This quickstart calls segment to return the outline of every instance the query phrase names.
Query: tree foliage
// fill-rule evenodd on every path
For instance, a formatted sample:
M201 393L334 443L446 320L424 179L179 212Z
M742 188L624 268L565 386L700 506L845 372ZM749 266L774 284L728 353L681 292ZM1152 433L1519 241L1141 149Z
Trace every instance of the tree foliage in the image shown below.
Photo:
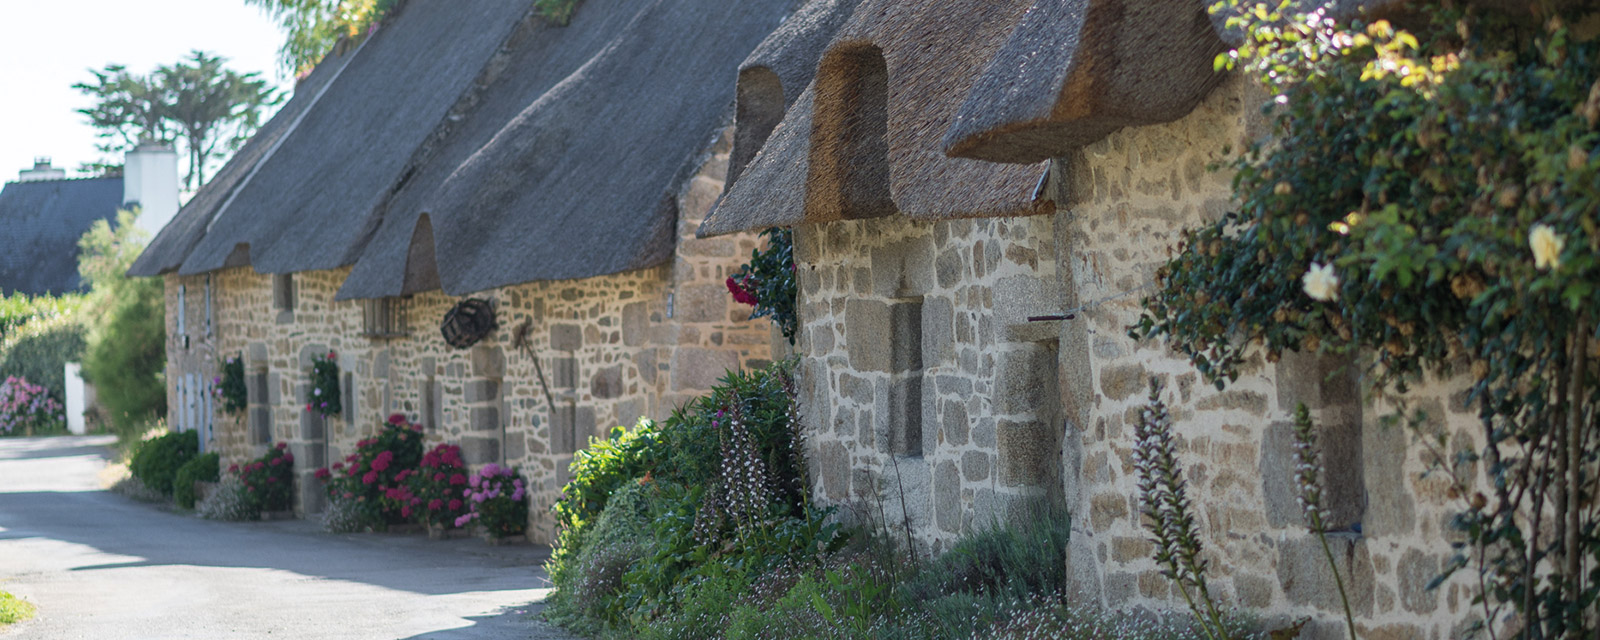
M109 65L102 70L91 70L95 81L72 85L95 100L93 106L77 110L86 116L103 141L99 149L109 154L127 152L146 140L167 144L181 142L187 159L186 188L196 188L204 183L207 169L243 144L259 126L263 112L283 99L258 73L240 73L224 68L225 58L194 50L189 56L172 65L164 65L147 75L134 74L122 65ZM83 169L99 173L118 167L113 160L87 164Z
M1176 256L1157 273L1159 289L1133 333L1137 337L1164 336L1220 387L1236 376L1250 349L1263 346L1270 360L1285 350L1358 354L1367 359L1375 393L1404 392L1427 374L1471 373L1471 400L1482 422L1477 438L1431 431L1418 440L1462 502L1456 524L1465 538L1449 570L1476 565L1482 615L1494 630L1520 621L1524 638L1573 637L1593 622L1600 583L1585 577L1600 564L1600 502L1594 492L1600 461L1595 409L1600 406L1595 364L1600 301L1600 153L1600 41L1577 39L1567 27L1578 19L1532 4L1501 13L1438 7L1410 31L1385 22L1348 22L1280 13L1259 5L1229 21L1250 35L1243 46L1218 59L1218 67L1242 67L1275 95L1268 111L1274 137L1249 149L1234 166L1239 210L1187 234ZM1480 468L1489 485L1478 489Z
M137 213L119 210L115 226L98 220L80 240L80 273L91 288L86 306L99 311L89 319L90 328L83 365L84 376L96 386L99 401L106 410L113 425L123 432L131 431L150 418L166 414L165 365L165 311L163 282L155 278L128 278L124 274L146 244L145 233L132 224Z
M308 73L343 38L358 38L369 32L398 4L400 0L246 0L247 3L261 7L275 17L287 36L279 52L279 60L285 69L297 75Z

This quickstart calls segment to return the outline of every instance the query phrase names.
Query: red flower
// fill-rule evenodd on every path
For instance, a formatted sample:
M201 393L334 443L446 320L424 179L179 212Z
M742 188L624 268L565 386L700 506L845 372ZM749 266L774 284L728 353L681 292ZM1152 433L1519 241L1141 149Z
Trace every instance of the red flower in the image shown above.
M368 471L362 478L363 483L369 485L374 483L378 480L378 475L376 471Z
M390 414L387 420L389 424L396 425L404 424L406 421L405 415L400 413Z
M436 473L433 478L433 482L444 482L446 479L446 475L443 473Z
M332 360L336 359L336 354L335 352L330 350L330 351L327 356L328 360Z
M231 473L238 473L240 469L239 464L231 464L227 470Z
M329 468L320 468L314 472L314 477L320 480L326 481L330 478L331 474Z
M280 442L275 446L279 450L285 450L288 446L288 442Z
M429 501L427 508L430 510L439 510L443 505L442 500L436 498Z
M395 455L390 451L382 451L374 459L372 463L372 469L375 471L382 471L388 469Z
M451 499L448 504L448 507L451 511L455 511L460 509L462 505L461 499Z
M743 304L755 306L758 302L755 296L745 289L741 282L732 277L726 279L726 284L735 301Z
M277 466L282 463L282 458L272 458L269 463L272 466Z
M467 483L467 478L463 474L457 473L450 476L449 483L452 486L462 485Z
M409 518L411 514L411 508L408 504L407 506L402 506L401 513L402 517Z
M268 476L267 478L267 482L270 483L274 483L278 480L276 476Z

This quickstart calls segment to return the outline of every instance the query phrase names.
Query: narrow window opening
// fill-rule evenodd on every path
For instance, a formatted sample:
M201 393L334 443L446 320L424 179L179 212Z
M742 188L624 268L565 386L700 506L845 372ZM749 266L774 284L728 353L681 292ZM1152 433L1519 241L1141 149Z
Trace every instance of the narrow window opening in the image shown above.
M186 327L186 285L180 284L177 295L176 331L181 340L187 336Z
M274 310L281 312L293 312L296 306L296 293L292 274L272 274L272 291Z
M890 352L890 445L892 454L905 456L922 456L924 452L923 431L923 388L924 366L923 360L922 301L920 297L892 302L890 306L890 336L892 342Z
M204 296L204 310L205 336L210 338L213 334L213 303L212 299L213 293L213 283L212 276L208 274L205 281Z

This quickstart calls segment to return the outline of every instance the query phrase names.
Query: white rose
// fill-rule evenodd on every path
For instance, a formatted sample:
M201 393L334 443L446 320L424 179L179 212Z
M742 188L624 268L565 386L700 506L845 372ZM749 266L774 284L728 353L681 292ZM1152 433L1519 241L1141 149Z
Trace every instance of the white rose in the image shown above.
M1319 301L1328 301L1337 300L1340 281L1331 264L1327 265L1312 263L1302 279L1305 292L1312 298Z

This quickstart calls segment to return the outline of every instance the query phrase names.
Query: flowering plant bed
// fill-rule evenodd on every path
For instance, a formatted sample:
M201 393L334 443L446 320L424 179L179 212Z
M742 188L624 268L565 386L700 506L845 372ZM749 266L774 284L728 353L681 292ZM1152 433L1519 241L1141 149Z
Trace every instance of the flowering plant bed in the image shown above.
M231 465L229 471L236 474L244 486L248 503L256 512L263 513L285 511L292 508L293 467L294 457L287 449L287 443L280 442L260 458L242 465Z
M402 414L393 414L376 437L358 441L356 450L342 462L316 471L315 476L326 483L326 489L331 500L353 503L357 520L373 529L406 522L411 516L411 502L405 483L410 475L414 473L423 457L421 425L409 423Z
M475 521L483 529L491 540L502 539L525 534L528 517L527 493L525 481L515 469L491 463L470 478L468 487L462 490L461 496L469 501L470 511L454 520L457 527L464 527Z
M44 430L56 427L64 421L63 409L59 403L50 397L46 389L23 378L12 376L0 384L0 432L13 435L20 430L26 435L32 436L36 430Z
M331 351L324 355L315 355L306 398L306 411L317 413L325 417L339 414L342 410L340 394L339 371L335 352Z
M455 521L468 513L468 505L461 491L469 484L468 475L457 445L439 444L423 455L419 469L407 479L408 502L412 509L411 517L428 528L430 535L456 526Z

